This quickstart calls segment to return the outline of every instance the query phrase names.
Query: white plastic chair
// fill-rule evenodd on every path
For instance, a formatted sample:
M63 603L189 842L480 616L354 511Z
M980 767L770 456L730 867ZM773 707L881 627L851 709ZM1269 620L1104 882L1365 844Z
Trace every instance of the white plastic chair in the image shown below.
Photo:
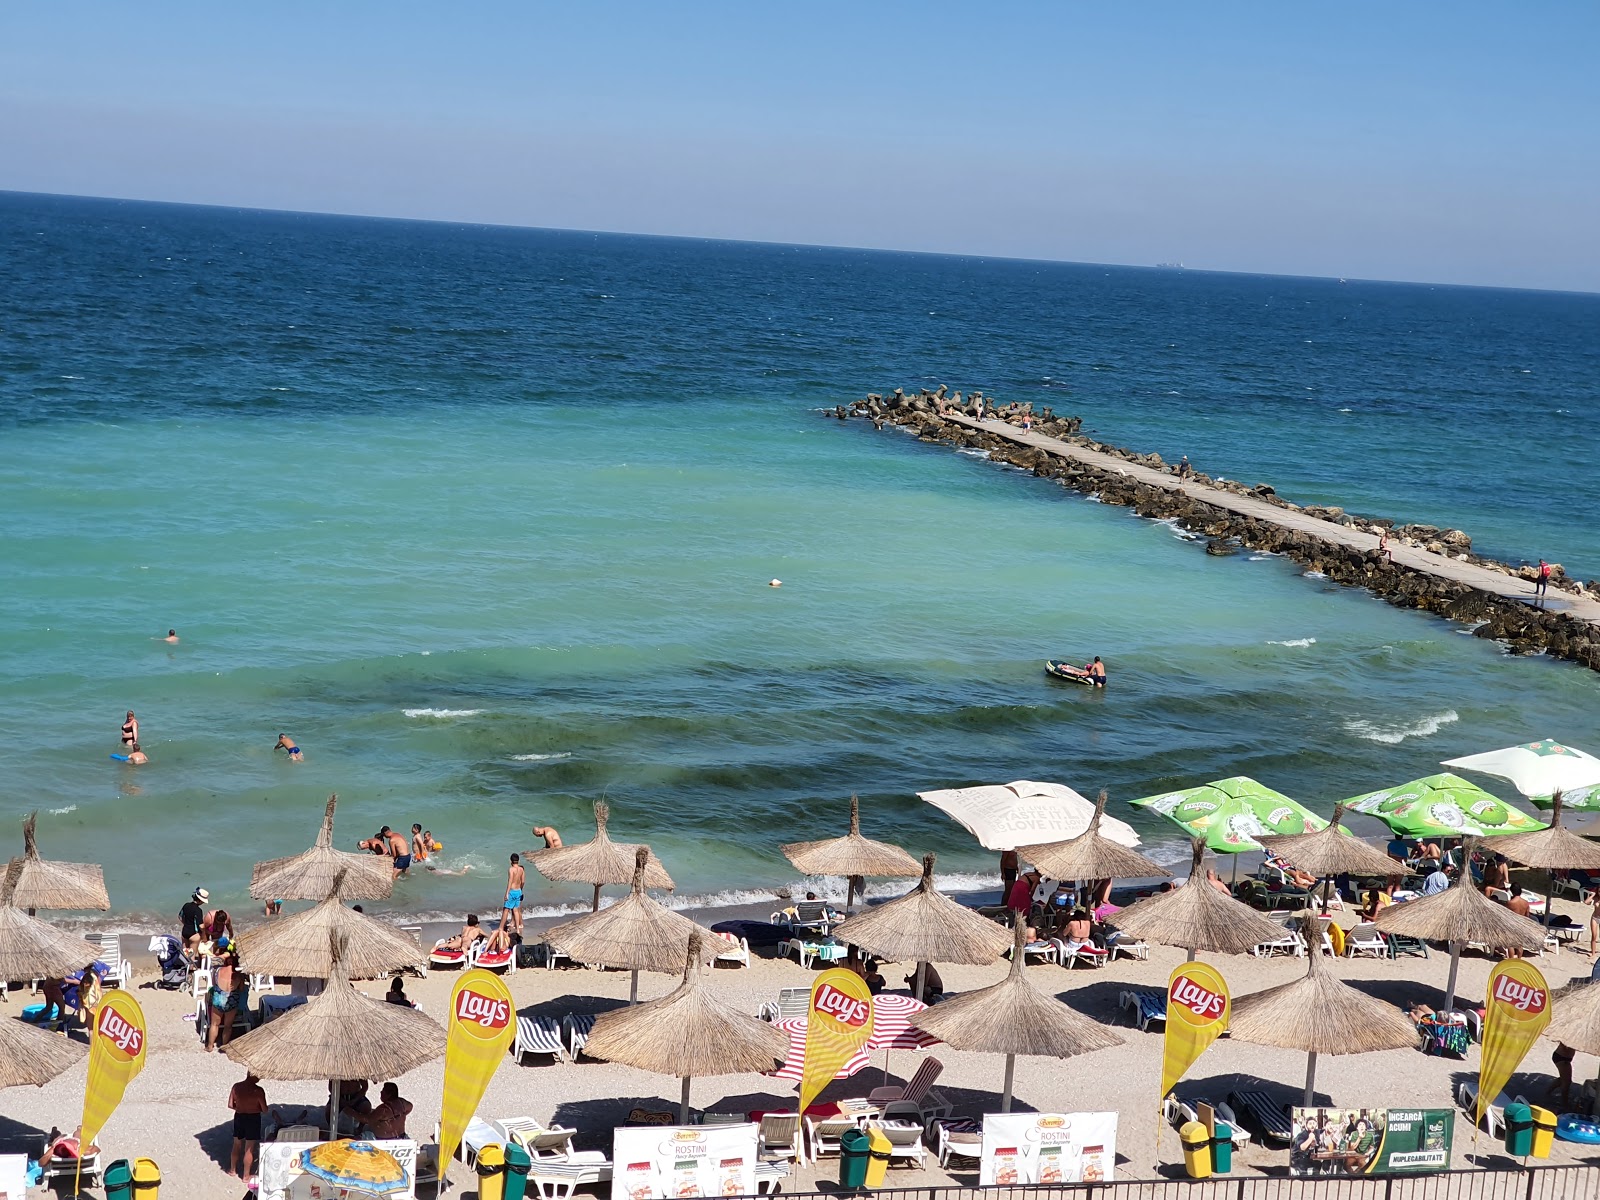
M1345 935L1345 956L1351 958L1359 957L1363 955L1379 958L1389 958L1389 946L1379 934L1378 928L1373 922L1363 921L1350 929Z
M120 946L120 936L114 933L103 933L95 936L94 940L101 950L98 960L106 963L108 970L103 980L105 984L125 989L131 974L130 964L123 957Z

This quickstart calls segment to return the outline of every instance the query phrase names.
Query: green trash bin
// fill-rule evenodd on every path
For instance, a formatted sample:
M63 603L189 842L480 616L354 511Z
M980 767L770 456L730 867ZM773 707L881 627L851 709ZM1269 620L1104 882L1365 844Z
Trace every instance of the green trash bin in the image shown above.
M104 1171L103 1184L107 1200L131 1200L133 1175L131 1165L127 1159L118 1159L109 1164Z
M1513 1103L1505 1106L1504 1113L1504 1143L1506 1151L1511 1156L1520 1158L1528 1156L1533 1149L1534 1121L1532 1107L1523 1103Z
M854 1190L864 1187L870 1156L870 1138L866 1130L852 1129L844 1132L840 1139L840 1153L839 1186Z
M1227 1122L1215 1121L1211 1144L1213 1171L1216 1175L1230 1172L1233 1149L1233 1129Z
M525 1148L519 1143L512 1142L505 1144L505 1171L504 1200L524 1200L531 1163L531 1157Z

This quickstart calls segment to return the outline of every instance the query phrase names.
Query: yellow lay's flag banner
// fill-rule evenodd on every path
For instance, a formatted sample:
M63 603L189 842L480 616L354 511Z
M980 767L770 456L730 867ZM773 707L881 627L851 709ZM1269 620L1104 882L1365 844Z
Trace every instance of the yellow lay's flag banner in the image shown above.
M1481 1052L1477 1120L1481 1122L1484 1110L1493 1102L1550 1021L1551 1007L1548 986L1540 971L1524 959L1508 959L1495 966L1488 980Z
M85 1147L92 1143L120 1102L128 1084L144 1066L146 1054L146 1025L144 1015L138 1001L126 991L117 989L106 991L96 1012L90 1050L80 1143Z
M827 970L818 975L811 993L798 1109L802 1114L844 1064L871 1035L873 1020L871 994L864 980L852 971L837 968Z
M1162 1078L1160 1096L1164 1099L1197 1059L1227 1028L1231 1005L1227 984L1216 969L1205 963L1189 962L1174 969L1169 978Z
M489 971L475 968L462 973L452 990L448 1023L440 1130L440 1164L447 1165L451 1161L496 1069L505 1057L515 1034L515 1006L504 980Z

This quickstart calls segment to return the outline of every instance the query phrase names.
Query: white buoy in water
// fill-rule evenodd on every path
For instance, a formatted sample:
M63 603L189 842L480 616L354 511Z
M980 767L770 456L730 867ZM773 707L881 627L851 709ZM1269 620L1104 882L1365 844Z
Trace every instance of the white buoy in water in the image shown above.
M775 588L782 586L782 581L775 578L769 581L769 586Z

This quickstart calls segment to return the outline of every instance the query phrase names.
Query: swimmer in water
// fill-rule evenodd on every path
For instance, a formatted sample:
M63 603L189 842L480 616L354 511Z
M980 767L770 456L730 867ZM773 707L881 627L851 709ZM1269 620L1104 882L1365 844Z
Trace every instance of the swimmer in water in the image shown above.
M387 841L387 852L392 858L393 878L397 879L408 874L412 859L410 848L403 835L387 826L383 826L378 835Z
M560 835L553 827L544 826L532 827L532 833L544 840L546 849L560 849L563 845Z
M121 741L124 748L132 747L139 740L139 726L133 711L128 709L125 721L121 728Z
M176 643L180 640L175 629L169 628L168 634L166 636L164 641L168 643Z
M304 762L303 750L286 734L280 733L277 741L273 747L274 751L281 749L285 750L291 762Z
M411 830L412 855L415 862L426 862L430 856L431 846L431 837L424 833L420 823L413 823Z
M126 756L125 761L131 765L142 765L148 763L148 757L143 753L139 743L134 741L129 752Z

